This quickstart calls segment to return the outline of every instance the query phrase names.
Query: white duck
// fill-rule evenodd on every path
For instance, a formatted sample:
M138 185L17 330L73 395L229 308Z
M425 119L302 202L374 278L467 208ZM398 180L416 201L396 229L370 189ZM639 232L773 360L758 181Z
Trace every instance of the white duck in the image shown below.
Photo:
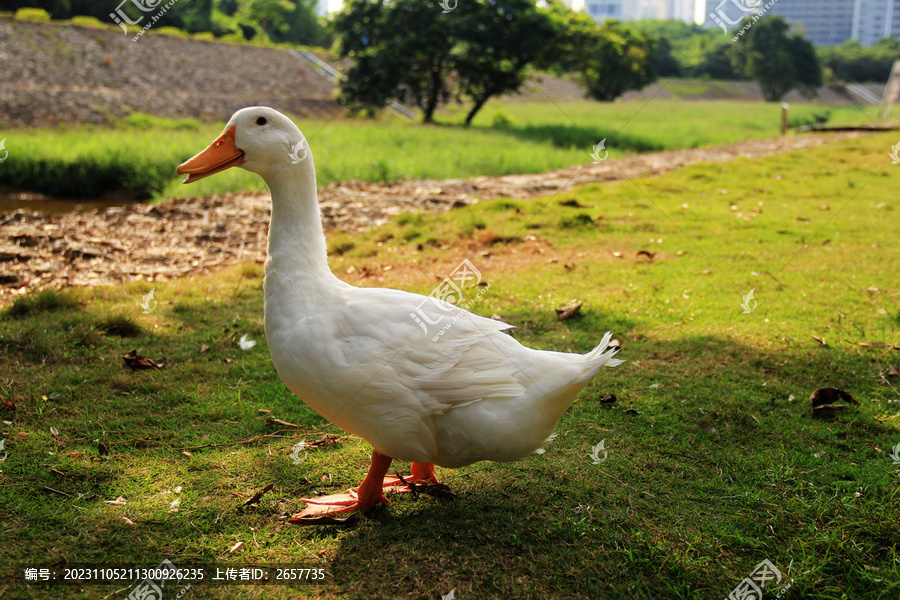
M262 176L272 193L272 211L265 268L265 331L274 366L285 385L315 411L339 427L367 440L373 448L370 470L360 487L345 493L307 501L310 505L293 520L365 509L387 501L382 492L399 482L385 476L393 458L412 463L411 481L435 481L434 466L459 467L483 460L510 461L524 458L548 443L555 425L587 382L602 366L617 367L616 348L608 349L609 332L594 350L584 355L536 350L525 347L504 332L512 326L470 313L442 301L392 289L358 288L341 281L330 272L318 203L315 167L304 136L290 119L268 107L249 107L235 113L220 136L209 147L178 167L187 184L236 165Z

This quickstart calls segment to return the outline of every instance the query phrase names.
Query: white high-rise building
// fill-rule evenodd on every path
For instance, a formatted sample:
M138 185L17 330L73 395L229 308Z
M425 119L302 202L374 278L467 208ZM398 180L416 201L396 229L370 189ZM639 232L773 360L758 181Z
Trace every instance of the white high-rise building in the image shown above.
M695 7L698 1L703 3L703 0L571 0L571 7L575 10L582 10L597 21L601 22L606 19L627 20L650 19L677 19L693 23L695 16Z
M765 15L781 15L798 31L816 45L839 45L850 39L858 40L862 45L872 45L880 39L888 37L900 38L900 0L776 0L772 6L766 9ZM708 0L706 6L707 19L706 24L711 27L734 29L743 17L752 15L752 10L759 2L747 0ZM763 7L769 2L762 2Z

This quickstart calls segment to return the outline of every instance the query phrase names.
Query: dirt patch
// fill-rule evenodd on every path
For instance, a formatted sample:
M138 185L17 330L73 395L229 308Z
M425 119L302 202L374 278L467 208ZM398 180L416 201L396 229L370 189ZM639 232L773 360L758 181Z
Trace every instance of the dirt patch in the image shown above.
M270 216L270 196L261 192L187 199L177 198L154 205L138 205L59 214L44 214L20 210L0 218L0 305L28 291L45 288L122 283L130 281L164 281L177 277L207 273L224 266L249 261L262 263L265 259L267 228ZM379 225L402 212L439 212L497 197L528 198L557 193L579 185L658 175L695 162L722 162L741 157L759 157L809 148L865 133L839 133L748 141L710 148L655 152L593 164L579 165L542 174L443 180L421 180L382 184L351 182L330 185L318 193L326 230L362 231Z

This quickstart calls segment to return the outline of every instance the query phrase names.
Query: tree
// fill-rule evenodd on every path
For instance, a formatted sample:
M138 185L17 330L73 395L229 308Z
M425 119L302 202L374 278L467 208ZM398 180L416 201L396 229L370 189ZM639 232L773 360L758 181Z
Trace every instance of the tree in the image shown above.
M450 29L453 19L447 19L430 3L400 0L390 3L379 0L350 0L335 18L333 28L339 40L339 55L354 59L354 63L346 73L346 78L340 85L339 101L354 110L374 110L382 108L392 97L423 109L423 122L430 123L439 104L449 99L450 91L446 82L453 44Z
M455 73L460 97L470 99L473 104L465 119L467 127L490 97L518 91L526 79L529 65L541 65L549 61L563 32L559 23L553 19L549 11L538 8L532 0L470 0L458 8L459 17L453 28L454 46L452 54L452 68Z
M473 102L466 118L467 126L491 96L517 91L526 79L528 66L546 63L562 33L549 9L538 8L533 0L471 0L458 4L450 13L441 13L441 5L420 0L351 0L334 20L334 30L339 40L339 55L356 60L341 87L339 101L355 110L381 109L391 97L418 107L423 110L423 122L430 123L439 104L453 98Z
M814 95L816 88L822 84L822 71L813 45L800 35L789 35L789 25L781 16L769 16L755 21L749 18L742 21L740 28L752 24L739 41L733 44L732 53L732 61L737 71L752 79L758 83L767 101L778 101L792 89L799 88L805 95Z
M886 82L889 77L894 62L900 55L900 41L892 38L884 38L871 47L865 47L855 40L848 40L841 46L816 48L822 66L829 68L835 79L846 82Z
M655 51L655 42L648 36L638 32L619 22L607 20L597 31L593 39L585 49L579 69L589 97L602 101L612 101L630 89L640 89L655 81L657 77L651 66L651 61Z

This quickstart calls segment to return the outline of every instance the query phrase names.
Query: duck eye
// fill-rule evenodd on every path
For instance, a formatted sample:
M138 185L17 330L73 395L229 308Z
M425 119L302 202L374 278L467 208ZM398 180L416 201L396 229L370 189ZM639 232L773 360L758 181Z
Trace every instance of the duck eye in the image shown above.
M266 124L267 122L266 118L264 117L260 117L256 120L256 124L261 126Z

